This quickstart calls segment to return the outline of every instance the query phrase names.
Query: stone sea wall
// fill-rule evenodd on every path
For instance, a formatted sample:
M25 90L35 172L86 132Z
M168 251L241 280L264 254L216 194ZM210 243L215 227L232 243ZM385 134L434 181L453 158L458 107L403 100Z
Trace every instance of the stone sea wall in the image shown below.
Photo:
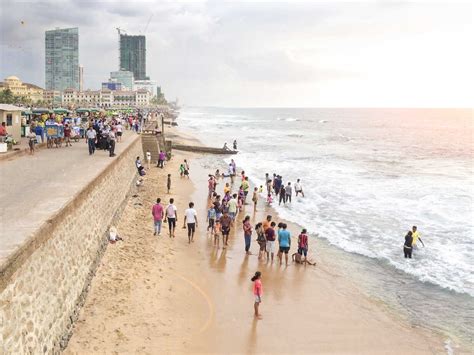
M0 354L22 354L57 353L67 344L74 321L83 302L92 278L107 244L107 232L110 225L119 215L136 176L135 157L141 155L141 142L138 138L98 176L71 200L66 206L43 225L32 238L27 249L7 266L7 270L0 277Z

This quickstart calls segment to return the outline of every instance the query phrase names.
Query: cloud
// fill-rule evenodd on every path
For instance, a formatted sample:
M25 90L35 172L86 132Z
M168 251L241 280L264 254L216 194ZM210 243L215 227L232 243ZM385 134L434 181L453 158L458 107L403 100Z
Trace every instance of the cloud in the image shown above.
M472 48L472 4L384 2L264 1L255 2L243 1L84 1L74 0L27 2L4 0L0 6L0 77L17 74L22 80L44 86L44 31L58 27L79 27L80 45L80 61L85 67L85 86L96 90L111 72L118 69L118 39L116 26L132 34L145 34L147 38L147 71L151 78L157 80L169 97L179 97L188 104L271 106L353 105L356 97L361 106L382 105L394 106L413 103L414 89L422 91L420 105L426 105L430 95L433 103L443 102L454 105L465 101L467 84L472 78ZM430 78L435 76L441 79L435 91Z

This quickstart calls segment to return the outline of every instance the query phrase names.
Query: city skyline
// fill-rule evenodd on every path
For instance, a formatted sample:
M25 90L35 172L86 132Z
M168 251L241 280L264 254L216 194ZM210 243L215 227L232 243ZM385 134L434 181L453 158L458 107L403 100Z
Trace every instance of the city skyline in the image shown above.
M472 63L472 5L468 3L398 3L366 2L332 3L300 1L293 4L285 2L227 2L163 3L154 1L91 3L81 3L77 1L61 1L59 6L7 1L13 12L22 14L15 17L0 16L3 36L0 76L16 75L26 81L42 85L44 79L39 68L43 49L38 44L38 31L56 27L79 26L81 33L80 49L85 88L97 89L119 65L116 27L123 28L127 33L147 36L147 74L161 85L168 98L179 97L184 104L213 106L366 107L472 107L472 100L469 87L473 77Z

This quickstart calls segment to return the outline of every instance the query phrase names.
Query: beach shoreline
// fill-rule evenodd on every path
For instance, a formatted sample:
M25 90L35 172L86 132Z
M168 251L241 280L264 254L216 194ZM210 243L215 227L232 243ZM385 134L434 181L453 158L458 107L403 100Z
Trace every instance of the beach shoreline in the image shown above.
M207 174L213 172L221 158L174 151L172 159L163 170L152 167L137 195L129 200L117 229L124 241L109 245L97 273L67 349L65 353L156 353L158 348L161 353L367 353L445 353L441 335L426 329L414 327L384 306L364 295L353 281L326 259L324 255L317 253L317 267L291 264L287 267L257 261L258 247L252 236L252 256L245 256L240 221L245 214L238 215L237 230L232 231L228 249L216 249L205 231L205 216L207 201ZM178 211L177 237L170 240L164 227L161 237L154 237L150 209L157 196L166 202L170 196L175 198ZM250 276L258 269L263 273L264 299L261 309L264 319L258 322L253 318ZM195 243L189 245L182 224L182 213L190 200L195 202L200 222ZM253 217L248 204L245 212L251 215L253 225L269 213L274 216L274 220L281 221L274 210L265 207L261 199L259 209ZM191 180L182 179L177 175L178 165L185 158L191 162ZM172 195L166 195L165 189L167 172L173 175ZM289 223L294 239L301 226ZM310 244L310 253L319 247ZM217 190L222 191L222 180Z

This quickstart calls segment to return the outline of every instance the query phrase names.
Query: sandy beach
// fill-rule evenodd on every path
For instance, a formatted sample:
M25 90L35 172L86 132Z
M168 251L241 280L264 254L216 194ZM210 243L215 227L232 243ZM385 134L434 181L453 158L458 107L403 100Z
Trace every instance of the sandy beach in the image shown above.
M257 260L258 245L253 234L250 257L245 255L241 221L246 214L250 215L253 225L272 212L261 199L256 214L250 204L237 218L236 228L232 228L228 249L214 247L210 236L206 233L207 175L215 170L215 166L202 166L199 155L174 151L173 157L164 169L152 168L145 177L145 183L128 202L117 228L119 235L125 240L109 245L91 286L88 296L65 354L142 353L146 354L215 353L251 354L255 353L308 354L322 353L395 354L441 354L446 352L441 336L424 329L412 326L382 304L365 296L350 277L350 270L344 270L324 261L326 256L311 253L318 247L310 243L310 253L317 262L317 266L304 266L291 263L288 267ZM166 203L172 196L178 209L178 227L175 239L169 239L167 225L163 228L161 236L153 236L151 207L158 196ZM186 231L182 229L183 213L189 201L195 201L199 225L194 243L188 245ZM251 277L257 269L261 271L264 293L261 308L263 319L258 321L253 315L253 301ZM178 167L184 158L191 162L190 179L179 178ZM297 225L288 224L293 237L292 252L296 251ZM169 196L166 192L166 176L172 173L172 188ZM221 179L217 191L222 192L224 184ZM179 132L173 128L172 132L175 136ZM191 137L181 137L184 142Z

